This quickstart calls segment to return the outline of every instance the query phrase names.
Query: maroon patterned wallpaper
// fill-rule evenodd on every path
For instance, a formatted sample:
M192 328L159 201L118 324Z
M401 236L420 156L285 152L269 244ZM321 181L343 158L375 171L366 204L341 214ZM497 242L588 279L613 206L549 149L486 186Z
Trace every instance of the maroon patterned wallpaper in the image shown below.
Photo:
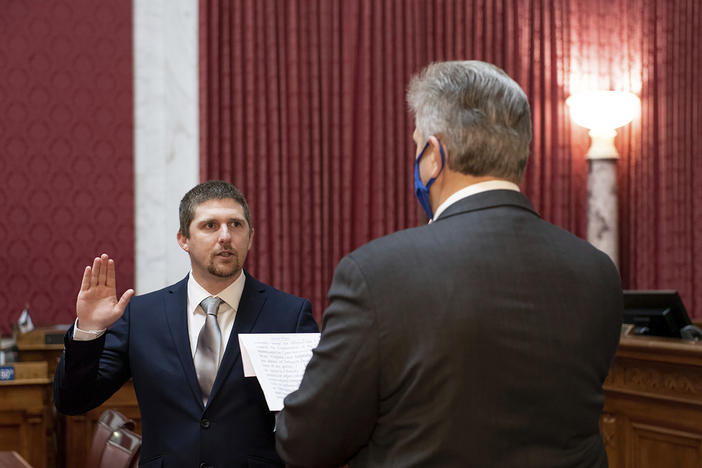
M74 304L83 269L97 253L107 252L118 261L118 289L132 287L134 281L132 87L132 8L130 0L1 0L0 5L0 237L3 241L0 249L0 333L6 335L27 302L34 324L70 323L74 317Z

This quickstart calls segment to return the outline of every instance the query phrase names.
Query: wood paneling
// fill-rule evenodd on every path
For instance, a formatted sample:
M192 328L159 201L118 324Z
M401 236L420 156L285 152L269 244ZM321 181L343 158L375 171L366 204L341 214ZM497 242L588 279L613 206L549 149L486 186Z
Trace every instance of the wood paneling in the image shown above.
M47 437L48 422L50 418L49 401L50 382L47 377L24 380L4 381L0 382L0 450L10 451L15 450L35 468L43 468L47 466L47 448L49 444Z
M605 384L605 402L601 423L601 429L611 468L656 468L660 467L693 468L702 467L702 343L660 338L624 336Z

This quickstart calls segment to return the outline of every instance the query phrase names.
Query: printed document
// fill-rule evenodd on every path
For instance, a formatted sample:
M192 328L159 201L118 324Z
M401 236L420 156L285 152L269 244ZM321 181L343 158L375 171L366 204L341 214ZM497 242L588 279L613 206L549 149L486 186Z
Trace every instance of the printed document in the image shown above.
M320 333L284 333L280 334L238 334L245 377L257 377L264 394L268 406L271 411L282 411L284 397L298 389L307 364L312 356L312 350L318 345Z

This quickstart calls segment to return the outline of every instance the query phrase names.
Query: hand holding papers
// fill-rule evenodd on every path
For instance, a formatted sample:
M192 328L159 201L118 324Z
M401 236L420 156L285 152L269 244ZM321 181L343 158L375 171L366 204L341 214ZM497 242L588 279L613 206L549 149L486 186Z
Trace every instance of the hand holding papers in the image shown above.
M307 364L312 356L312 349L316 347L320 337L320 333L287 333L283 334L238 334L239 338L245 377L257 376L270 411L278 411L283 409L283 399L290 393L298 389Z

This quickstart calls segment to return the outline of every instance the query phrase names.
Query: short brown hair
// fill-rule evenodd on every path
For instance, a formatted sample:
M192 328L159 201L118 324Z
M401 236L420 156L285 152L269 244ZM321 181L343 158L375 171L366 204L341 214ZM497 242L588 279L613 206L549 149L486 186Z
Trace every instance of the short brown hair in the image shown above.
M199 184L186 193L180 202L179 211L180 226L179 230L182 235L189 239L189 227L193 220L197 206L204 202L214 199L233 199L241 205L244 212L245 218L249 226L249 232L253 230L249 209L244 195L234 186L227 182L219 180L213 180Z

